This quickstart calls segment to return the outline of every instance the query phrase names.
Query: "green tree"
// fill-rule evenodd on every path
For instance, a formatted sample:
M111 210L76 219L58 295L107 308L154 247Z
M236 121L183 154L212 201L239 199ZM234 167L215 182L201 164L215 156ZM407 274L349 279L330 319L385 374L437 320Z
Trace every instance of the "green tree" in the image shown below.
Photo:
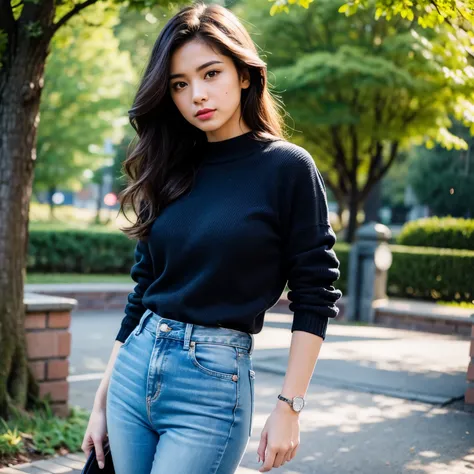
M84 24L99 26L105 22L108 15L116 14L114 5L126 5L130 8L143 10L155 5L167 5L169 0L84 0L77 2L73 0L0 0L0 197L0 278L0 417L8 418L14 407L20 410L34 407L39 392L37 384L27 364L25 333L21 329L24 324L24 283L28 237L28 223L29 207L36 158L37 130L40 119L40 103L45 81L45 66L53 38L62 27L76 21L75 28L82 28Z
M41 121L38 129L37 154L34 177L34 191L49 190L51 195L58 186L78 191L83 183L83 172L87 169L97 170L107 158L105 154L100 152L105 139L118 139L123 124L127 122L126 105L131 86L137 79L131 64L129 52L119 52L118 41L113 34L112 27L117 21L116 15L97 27L88 26L81 28L64 27L53 41L52 54L48 57L43 95L40 108ZM51 213L53 215L54 204L50 201ZM92 148L98 149L99 153L92 152Z
M469 64L467 48L464 36L456 38L443 28L438 31L422 29L403 19L396 25L381 19L375 20L373 10L362 11L348 19L338 12L338 4L331 0L318 0L310 9L295 9L288 15L266 16L265 1L251 1L252 8L241 10L250 24L259 25L255 37L264 51L270 43L271 53L268 58L269 69L274 73L275 88L279 91L298 133L291 139L305 146L315 156L316 162L340 206L350 210L346 241L352 241L357 226L356 215L376 183L383 178L401 152L416 144L432 145L436 142L446 147L466 148L466 142L449 131L451 115L465 121L474 130L474 122L469 112L473 102L474 70Z
M383 17L388 21L395 17L405 18L411 21L416 20L420 26L433 28L445 22L456 28L464 29L467 31L472 28L472 24L474 20L474 0L355 0L350 0L339 7L339 12L343 13L347 16L355 15L359 10L367 9L375 6L374 13L376 19ZM270 14L273 15L283 12L290 13L289 5L298 4L307 9L314 0L268 0L275 3L271 6Z
M432 150L422 149L416 150L414 158L410 162L408 173L408 182L413 188L415 194L420 203L428 206L434 214L441 216L471 217L474 210L474 137L470 136L469 131L465 129L461 129L456 132L465 138L470 144L469 150L447 150L437 145Z

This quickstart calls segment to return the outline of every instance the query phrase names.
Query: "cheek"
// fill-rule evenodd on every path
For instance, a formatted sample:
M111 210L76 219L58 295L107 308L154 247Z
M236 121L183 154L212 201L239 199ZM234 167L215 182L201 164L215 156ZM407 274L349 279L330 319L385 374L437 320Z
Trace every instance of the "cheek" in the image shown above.
M187 116L188 115L187 110L185 106L185 102L181 96L175 96L173 99L173 101L178 110L183 116Z
M232 84L227 83L219 92L219 94L223 102L225 108L233 109L240 102L241 94L240 89L238 85Z

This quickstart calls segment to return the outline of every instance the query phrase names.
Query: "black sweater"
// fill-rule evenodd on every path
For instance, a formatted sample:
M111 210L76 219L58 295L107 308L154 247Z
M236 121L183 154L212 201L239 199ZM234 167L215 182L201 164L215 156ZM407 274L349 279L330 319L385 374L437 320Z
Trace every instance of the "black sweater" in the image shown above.
M329 222L325 187L322 178L310 154L303 148L284 140L258 141L251 131L233 138L205 144L192 190L164 208L152 225L148 238L137 242L131 276L136 283L134 291L129 294L122 323L116 339L123 342L136 326L145 310L149 309L163 317L201 325L221 326L255 334L261 331L266 310L275 305L282 293L288 280L289 309L295 313L291 330L305 331L325 338L328 320L339 313L335 304L342 294L332 286L339 276L339 263L332 248L336 239Z

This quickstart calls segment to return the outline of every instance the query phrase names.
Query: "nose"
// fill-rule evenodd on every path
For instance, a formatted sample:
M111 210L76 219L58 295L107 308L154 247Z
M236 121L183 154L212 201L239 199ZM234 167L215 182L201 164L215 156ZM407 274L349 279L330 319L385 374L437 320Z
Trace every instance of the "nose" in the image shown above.
M197 104L201 103L203 100L207 100L207 94L202 85L196 85L194 86L193 87L193 102Z

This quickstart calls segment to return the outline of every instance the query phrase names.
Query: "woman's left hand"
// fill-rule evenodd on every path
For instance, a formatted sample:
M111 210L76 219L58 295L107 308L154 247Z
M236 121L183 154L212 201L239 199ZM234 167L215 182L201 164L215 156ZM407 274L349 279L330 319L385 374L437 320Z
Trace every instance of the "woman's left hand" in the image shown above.
M259 472L269 472L273 467L277 468L289 461L295 456L300 443L299 413L295 412L288 404L282 405L279 401L277 406L269 416L262 431L260 442L257 451L258 456L264 463L259 470Z

